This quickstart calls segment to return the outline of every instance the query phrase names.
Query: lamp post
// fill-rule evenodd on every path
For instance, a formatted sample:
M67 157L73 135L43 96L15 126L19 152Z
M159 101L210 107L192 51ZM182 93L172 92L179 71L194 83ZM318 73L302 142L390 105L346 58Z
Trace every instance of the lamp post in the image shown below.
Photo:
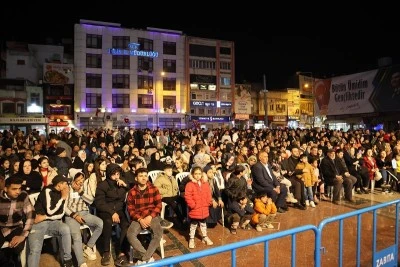
M296 75L303 75L303 76L311 78L311 83L308 82L304 83L304 88L308 89L309 87L311 92L312 106L312 128L314 128L315 118L315 99L313 90L314 80L313 72L308 72L298 71L297 70Z
M264 124L267 129L268 127L268 115L267 111L268 109L267 96L268 90L266 88L266 76L264 73L263 77L263 81L264 89L261 91L264 95Z

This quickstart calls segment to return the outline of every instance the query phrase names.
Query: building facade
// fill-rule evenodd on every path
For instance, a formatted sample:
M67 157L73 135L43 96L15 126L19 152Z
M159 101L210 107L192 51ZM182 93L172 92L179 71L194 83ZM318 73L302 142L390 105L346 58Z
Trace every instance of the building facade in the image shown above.
M188 100L189 112L189 118L191 122L195 122L205 128L228 127L232 127L234 119L232 116L234 108L235 74L235 55L234 43L230 41L217 40L194 37L186 37L186 61L187 65L186 78L189 83L188 88L189 96Z
M144 30L122 28L120 24L81 20L79 24L75 24L74 39L75 91L75 100L74 109L76 113L75 120L78 128L114 127L157 128L186 128L187 118L187 86L185 82L185 36L179 31L151 28Z

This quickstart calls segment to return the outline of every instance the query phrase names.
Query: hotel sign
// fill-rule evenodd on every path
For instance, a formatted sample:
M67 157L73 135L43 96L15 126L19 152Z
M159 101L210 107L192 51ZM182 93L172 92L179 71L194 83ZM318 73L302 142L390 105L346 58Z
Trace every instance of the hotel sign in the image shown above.
M0 118L0 124L46 124L48 123L48 119L46 118L23 118L25 117L17 118L12 118L2 117L4 118Z
M109 54L116 55L121 55L138 56L155 58L159 56L159 53L155 51L147 51L139 50L140 43L129 43L128 45L128 49L112 48L108 49Z

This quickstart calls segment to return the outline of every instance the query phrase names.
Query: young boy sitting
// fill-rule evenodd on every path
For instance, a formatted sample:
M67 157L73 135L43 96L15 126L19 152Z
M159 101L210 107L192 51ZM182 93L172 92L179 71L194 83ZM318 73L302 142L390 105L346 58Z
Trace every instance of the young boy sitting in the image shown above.
M254 211L255 211L251 219L251 223L256 226L256 230L260 232L262 231L262 227L268 228L269 229L273 229L274 227L271 223L275 217L276 215L277 209L275 203L273 202L271 198L268 198L267 193L260 193L255 199Z
M229 206L229 211L231 214L228 219L228 220L231 224L231 229L230 229L232 234L237 234L237 228L239 227L239 223L242 229L250 229L250 225L249 224L253 214L254 214L254 210L248 202L248 199L245 192L240 192L235 200L232 201Z

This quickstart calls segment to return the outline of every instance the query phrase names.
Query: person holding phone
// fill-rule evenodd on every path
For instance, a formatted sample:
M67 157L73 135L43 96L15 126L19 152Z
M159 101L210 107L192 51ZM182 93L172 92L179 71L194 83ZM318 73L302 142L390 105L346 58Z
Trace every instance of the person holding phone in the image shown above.
M96 216L89 213L88 202L89 197L87 192L84 191L83 182L84 184L85 175L81 172L79 172L74 175L72 183L69 186L70 188L68 197L66 201L65 214L66 212L65 222L70 227L71 237L73 244L73 248L79 267L87 267L84 257L92 261L97 259L95 245L97 240L101 234L103 229L103 220ZM82 239L80 226L85 225L90 227L92 234L86 245L82 244Z

